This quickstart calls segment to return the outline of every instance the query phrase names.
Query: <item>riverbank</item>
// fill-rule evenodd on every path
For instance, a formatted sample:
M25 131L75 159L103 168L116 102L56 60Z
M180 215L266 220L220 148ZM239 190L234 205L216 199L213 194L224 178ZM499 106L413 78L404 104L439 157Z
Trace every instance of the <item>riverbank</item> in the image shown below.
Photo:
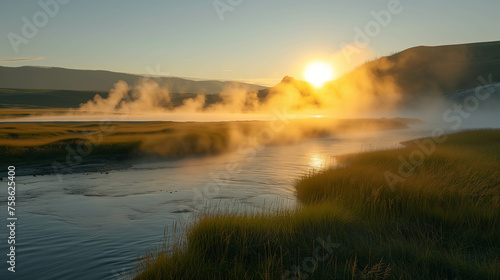
M500 278L500 172L498 168L500 160L500 130L462 131L455 134L406 142L404 148L371 152L340 157L335 168L304 176L296 182L297 198L303 204L298 209L253 215L218 213L211 213L200 217L187 230L186 237L169 247L153 252L137 265L138 279L493 279Z
M245 152L262 146L295 144L306 139L324 137L339 134L398 129L404 129L418 121L410 119L366 119L338 120L317 118L300 120L278 119L271 121L211 122L204 123L194 122L179 123L175 122L109 122L87 123L0 123L0 165L14 165L24 172L23 175L62 174L105 171L129 167L129 161L139 159L159 160L193 156L211 155L237 151Z

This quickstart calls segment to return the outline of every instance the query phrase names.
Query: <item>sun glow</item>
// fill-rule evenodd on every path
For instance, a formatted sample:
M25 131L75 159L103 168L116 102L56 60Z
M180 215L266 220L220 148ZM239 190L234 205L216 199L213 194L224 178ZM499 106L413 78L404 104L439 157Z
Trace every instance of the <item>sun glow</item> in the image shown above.
M334 75L333 69L331 65L325 62L315 62L308 65L304 73L304 77L306 81L312 84L316 87L323 87L324 83L333 79Z
M321 156L315 154L311 156L309 164L312 169L319 170L323 169L325 166L326 160L321 157Z

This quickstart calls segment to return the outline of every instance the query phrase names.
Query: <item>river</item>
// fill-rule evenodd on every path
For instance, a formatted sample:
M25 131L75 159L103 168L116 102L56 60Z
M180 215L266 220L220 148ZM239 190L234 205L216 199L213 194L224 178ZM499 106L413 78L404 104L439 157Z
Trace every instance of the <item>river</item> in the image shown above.
M17 187L16 268L15 278L7 274L6 263L0 273L0 279L122 279L136 264L137 256L145 254L148 248L153 248L159 244L166 228L172 228L174 224L188 225L192 219L193 213L215 207L232 211L257 211L268 210L274 207L294 207L296 203L293 183L301 174L335 164L335 156L348 153L360 152L377 149L398 147L402 141L430 135L429 130L418 128L336 136L308 140L296 145L264 147L253 155L233 153L207 157L192 157L174 160L147 162L134 162L130 168L102 173L84 173L63 175L21 176L15 178ZM6 187L0 195L1 209L6 209ZM239 167L228 173L228 167L235 164ZM2 252L7 251L6 242L2 242Z

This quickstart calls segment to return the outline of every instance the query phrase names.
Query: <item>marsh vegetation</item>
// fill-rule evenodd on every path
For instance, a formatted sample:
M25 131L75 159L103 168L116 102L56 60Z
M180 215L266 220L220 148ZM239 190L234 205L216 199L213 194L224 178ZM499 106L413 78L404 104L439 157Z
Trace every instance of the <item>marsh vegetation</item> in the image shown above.
M409 158L414 151L421 150L420 142L432 139L423 139L407 142L404 148L369 152L344 156L335 168L305 175L296 182L297 197L302 205L294 210L285 210L253 215L226 213L222 211L202 215L188 228L186 237L152 251L139 262L137 279L495 279L500 278L500 170L500 130L479 130L461 132L447 136L445 142L437 143L419 164L414 165L410 175L395 185L388 184L387 171L397 174L402 158Z

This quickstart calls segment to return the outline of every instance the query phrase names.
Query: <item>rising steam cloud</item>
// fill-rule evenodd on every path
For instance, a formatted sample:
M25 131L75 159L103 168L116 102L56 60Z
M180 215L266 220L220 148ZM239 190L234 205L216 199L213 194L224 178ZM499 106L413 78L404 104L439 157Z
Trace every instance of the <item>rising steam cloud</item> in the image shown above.
M217 102L207 102L207 96L203 94L196 95L195 97L185 98L180 105L174 106L171 96L167 88L150 79L143 79L132 87L123 81L117 82L106 99L97 94L92 100L83 104L74 112L85 113L106 113L147 114L176 113L269 113L277 108L286 110L291 113L323 114L352 112L370 107L375 103L375 98L369 94L375 85L369 83L362 84L361 82L351 85L342 85L341 91L331 86L320 89L316 89L307 83L289 78L285 78L282 83L270 89L265 96L259 98L259 93L237 85L226 87L219 95ZM390 106L398 99L391 83L384 81L384 85L377 84L376 86L385 88L389 94L384 95L383 104ZM370 79L366 77L361 80Z
M437 51L433 48L421 50L417 48L366 63L334 81L328 82L321 88L314 88L310 83L286 77L277 85L265 91L252 91L240 84L235 83L225 88L217 95L186 95L180 100L178 94L169 92L168 87L152 79L145 78L140 80L133 86L121 81L117 82L106 98L97 95L74 111L75 114L101 113L124 114L147 114L218 113L227 114L227 119L232 120L232 115L241 113L274 114L276 110L283 111L289 114L320 115L330 116L335 118L296 120L287 123L286 128L272 134L268 141L256 140L270 126L265 123L222 123L203 126L205 130L185 124L185 130L151 135L141 140L140 150L150 154L165 156L179 156L187 154L208 154L242 149L242 143L263 143L267 145L297 143L304 139L331 135L348 132L364 132L385 129L401 129L414 122L407 120L361 120L357 122L349 122L340 118L402 117L421 118L427 116L438 119L443 115L439 112L443 97L451 90L458 88L470 88L469 79L471 84L475 82L475 72L467 73L469 65L469 54L466 49L456 48L452 51ZM413 114L409 109L418 110L418 115Z
M294 114L319 114L340 117L365 116L371 112L387 112L410 100L415 104L412 98L431 95L442 96L444 92L457 86L467 68L469 56L466 49L456 48L451 51L438 51L431 48L417 51L411 49L389 57L385 57L366 63L334 81L328 82L320 90L305 82L285 77L281 83L265 92L251 91L240 84L233 84L225 88L217 97L209 100L207 95L201 94L184 99L179 103L172 102L172 96L167 87L150 78L143 78L134 85L129 85L122 81L117 82L106 99L97 95L79 108L75 113L116 113L139 114L186 113L269 113L278 108ZM333 56L339 66L348 62L339 60L340 53Z

